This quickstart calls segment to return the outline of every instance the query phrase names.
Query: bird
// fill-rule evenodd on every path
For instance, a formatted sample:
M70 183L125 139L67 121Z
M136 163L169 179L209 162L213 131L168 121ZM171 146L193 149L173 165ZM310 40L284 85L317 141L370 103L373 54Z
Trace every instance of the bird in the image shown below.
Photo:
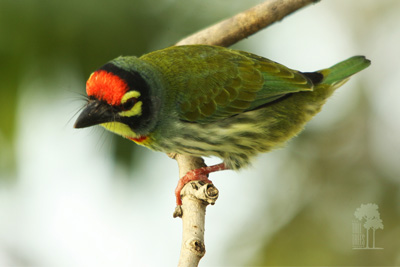
M215 156L221 159L222 163L193 170L179 180L175 193L177 206L182 204L180 191L187 182L194 180L201 180L209 183L208 174L220 170L238 170L249 165L256 155L282 147L286 142L300 133L308 121L318 113L323 105L336 89L344 84L351 76L368 67L372 62L363 56L354 56L331 67L313 72L303 72L291 69L271 60L251 53L218 46L204 45L185 45L165 48L138 57L132 56L121 56L108 62L92 73L86 83L87 102L76 121L74 127L81 128L99 125L114 133L155 151L203 157Z

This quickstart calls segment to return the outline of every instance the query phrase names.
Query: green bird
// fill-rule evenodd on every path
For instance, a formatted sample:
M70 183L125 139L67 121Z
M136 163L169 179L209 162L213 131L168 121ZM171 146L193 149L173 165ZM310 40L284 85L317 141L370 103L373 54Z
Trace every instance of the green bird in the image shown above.
M200 168L189 173L181 179L176 190L177 205L181 205L180 192L184 184L191 180L202 180L209 182L207 175L214 171L228 169L237 170L248 165L257 154L281 147L290 139L298 134L312 117L319 112L329 96L353 75L369 66L371 62L362 56L355 56L326 69L314 72L302 72L291 69L265 58L249 53L216 46L198 45L171 47L146 54L138 58L133 56L118 57L92 73L86 84L88 102L75 123L75 128L81 128L97 125L153 150L169 153L178 153L200 157L205 156L216 156L224 160L221 164Z

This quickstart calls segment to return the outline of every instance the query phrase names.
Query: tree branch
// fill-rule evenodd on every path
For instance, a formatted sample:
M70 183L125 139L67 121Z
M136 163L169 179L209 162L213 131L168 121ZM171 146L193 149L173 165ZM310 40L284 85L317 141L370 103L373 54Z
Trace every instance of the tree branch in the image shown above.
M183 213L182 216L183 231L180 257L178 267L191 266L198 266L199 262L205 253L204 235L205 229L205 217L206 207L209 203L213 205L218 197L218 191L213 184L206 183L199 181L193 181L183 188L182 192L184 196L183 199L183 203L181 207Z
M321 0L270 0L262 3L234 16L211 26L179 41L176 45L181 45L202 44L215 45L227 47L251 35L273 23L282 19L286 16L303 7Z
M194 181L185 185L181 192L182 198L182 206L177 206L173 215L175 217L182 217L183 228L181 252L178 266L182 267L187 266L197 266L200 260L205 254L204 236L205 226L205 216L206 206L209 204L213 205L218 197L219 192L214 186L213 184L208 184L198 181ZM176 160L177 160L179 168L179 175L181 179L188 171L205 166L203 158L171 153L167 155Z
M251 35L273 23L282 19L286 16L301 8L310 4L318 2L320 0L269 0L223 21L207 28L179 41L176 45L184 45L203 44L224 46L227 47ZM199 261L205 254L204 236L205 214L207 204L214 204L218 196L218 191L213 184L204 184L197 182L190 182L181 190L182 202L182 206L177 206L174 213L174 217L181 217L183 224L183 230L181 252L178 266L198 266ZM196 157L172 153L167 156L177 160L179 168L179 178L183 177L188 171L205 166L203 159Z

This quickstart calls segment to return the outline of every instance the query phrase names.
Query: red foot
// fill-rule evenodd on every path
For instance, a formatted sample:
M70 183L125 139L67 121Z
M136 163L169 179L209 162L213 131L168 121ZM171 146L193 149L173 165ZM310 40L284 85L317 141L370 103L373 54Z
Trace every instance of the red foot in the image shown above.
M209 166L204 167L189 171L185 176L180 179L179 178L178 184L175 190L176 202L178 206L182 205L182 202L180 194L182 189L188 182L193 181L203 181L206 183L212 183L208 178L208 174L214 172L228 169L224 163L220 163L220 164Z

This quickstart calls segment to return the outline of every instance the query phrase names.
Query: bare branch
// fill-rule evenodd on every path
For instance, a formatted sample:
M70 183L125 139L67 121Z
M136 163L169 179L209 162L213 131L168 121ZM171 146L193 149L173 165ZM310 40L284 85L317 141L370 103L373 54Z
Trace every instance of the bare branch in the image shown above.
M178 42L176 45L205 44L222 46L227 47L251 35L273 23L282 19L286 16L303 7L320 0L269 0L271 1L266 1L256 6L234 16L198 32Z
M187 184L182 191L183 199L183 203L181 207L182 211L182 225L183 229L181 251L179 262L178 266L197 266L199 262L205 253L204 233L205 231L205 217L206 207L209 203L213 205L218 197L218 191L213 184L206 184L200 181L194 181Z

